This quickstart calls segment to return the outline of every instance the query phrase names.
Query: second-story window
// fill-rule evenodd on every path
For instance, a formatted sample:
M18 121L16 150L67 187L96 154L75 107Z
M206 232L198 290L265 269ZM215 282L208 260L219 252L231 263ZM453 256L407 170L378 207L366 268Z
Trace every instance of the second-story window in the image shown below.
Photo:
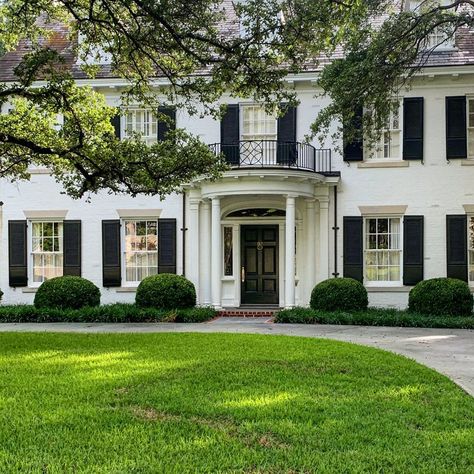
M144 142L151 145L157 141L157 120L155 115L152 111L145 109L128 109L125 114L125 122L124 133L125 137L129 137L134 133L138 133Z
M277 140L277 120L275 116L267 113L262 105L242 105L242 127L241 140Z
M474 160L474 97L468 98L467 103L467 124L468 146L468 157Z
M379 138L375 145L374 150L367 155L373 159L401 159L401 135L400 112L400 106L398 102L397 103L387 120L386 127L381 133Z

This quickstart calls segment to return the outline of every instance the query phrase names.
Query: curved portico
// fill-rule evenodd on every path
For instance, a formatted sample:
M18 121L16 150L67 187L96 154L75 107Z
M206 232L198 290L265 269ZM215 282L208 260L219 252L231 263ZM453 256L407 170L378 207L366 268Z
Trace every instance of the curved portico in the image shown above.
M339 178L306 171L282 169L236 169L228 172L218 181L198 180L188 187L187 275L197 287L199 303L216 307L237 307L248 302L255 304L272 305L288 308L308 303L311 289L317 281L327 278L329 265L329 189L337 184Z

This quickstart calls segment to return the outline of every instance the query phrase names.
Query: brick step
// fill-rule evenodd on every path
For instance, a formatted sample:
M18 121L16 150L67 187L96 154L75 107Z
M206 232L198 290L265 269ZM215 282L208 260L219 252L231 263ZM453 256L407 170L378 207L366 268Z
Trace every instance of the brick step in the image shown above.
M219 317L247 317L251 318L258 317L266 317L270 318L274 316L274 313L278 311L278 307L274 309L225 309L221 310L218 314Z

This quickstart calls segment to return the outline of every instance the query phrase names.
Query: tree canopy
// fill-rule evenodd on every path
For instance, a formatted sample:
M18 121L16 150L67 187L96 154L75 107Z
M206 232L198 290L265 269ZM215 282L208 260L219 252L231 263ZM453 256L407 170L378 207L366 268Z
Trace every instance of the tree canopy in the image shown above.
M473 0L435 1L363 0L192 0L5 0L0 3L0 43L7 56L19 48L25 52L15 66L15 81L0 84L0 104L10 112L0 115L0 176L10 179L27 179L32 166L47 167L69 195L77 197L103 189L119 193L164 195L178 189L180 185L200 175L216 178L226 168L201 139L184 130L170 131L166 140L147 147L137 135L121 141L115 137L111 119L116 110L106 104L102 94L74 81L79 69L84 78L111 76L124 79L123 104L138 104L155 109L164 103L177 105L198 116L209 114L216 117L223 112L217 101L225 91L235 98L250 97L274 111L283 103L296 103L297 97L285 78L306 71L318 71L320 92L332 101L314 117L312 136L326 135L333 120L350 121L356 108L362 105L371 112L364 114L365 133L374 135L381 130L390 111L392 98L405 88L433 51L425 42L432 32L443 31L443 41L449 41L459 29L473 27ZM53 24L66 25L75 60L73 66L55 46Z

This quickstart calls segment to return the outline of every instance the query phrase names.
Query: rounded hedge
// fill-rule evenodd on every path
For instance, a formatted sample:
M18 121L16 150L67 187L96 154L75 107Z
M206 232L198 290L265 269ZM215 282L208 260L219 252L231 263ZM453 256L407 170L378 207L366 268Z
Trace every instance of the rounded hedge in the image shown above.
M84 307L94 307L100 305L100 292L99 288L87 279L75 276L62 276L47 280L41 284L36 293L34 301L34 305L39 308L78 309Z
M458 279L450 278L435 278L422 281L412 288L409 294L409 310L424 314L436 315L459 316L471 315L473 308L473 297L467 283Z
M316 310L331 311L354 311L367 309L368 303L367 291L363 285L356 280L349 278L332 278L324 281L316 285L312 291L310 303L311 308Z
M141 281L137 289L135 303L141 307L153 307L166 309L185 308L194 307L196 303L196 293L194 284L181 275L169 274L164 273L147 277Z

